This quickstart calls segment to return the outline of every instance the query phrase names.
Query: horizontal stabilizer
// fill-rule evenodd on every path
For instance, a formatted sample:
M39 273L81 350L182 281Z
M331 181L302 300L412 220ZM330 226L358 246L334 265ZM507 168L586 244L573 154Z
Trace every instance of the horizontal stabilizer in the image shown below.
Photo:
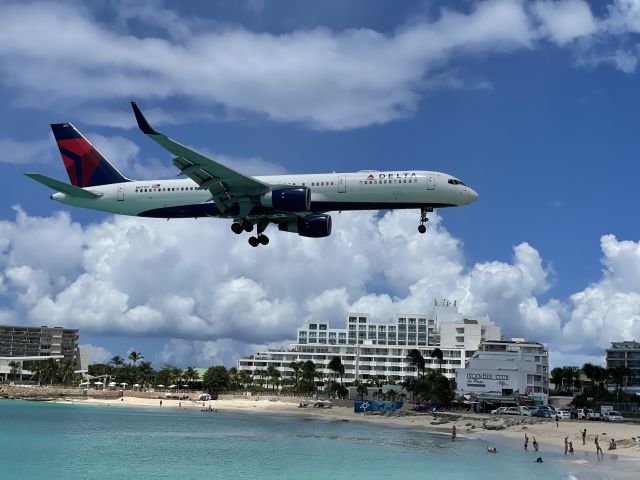
M52 189L70 196L89 199L93 199L101 197L102 195L84 189L40 174L34 173L25 173L26 176Z

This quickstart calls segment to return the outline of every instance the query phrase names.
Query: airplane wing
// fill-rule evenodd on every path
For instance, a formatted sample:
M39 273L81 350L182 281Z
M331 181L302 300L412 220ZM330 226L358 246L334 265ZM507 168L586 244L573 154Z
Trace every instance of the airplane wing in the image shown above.
M40 174L34 173L25 173L26 176L54 190L70 196L88 199L95 199L101 197L102 195L84 189Z
M206 189L211 192L212 198L218 208L223 212L237 202L240 206L241 211L251 208L247 196L264 194L270 190L269 185L254 178L243 174L212 160L201 154L179 143L158 132L151 127L135 102L131 102L138 125L141 131L174 155L173 164L184 174L198 184L200 189Z

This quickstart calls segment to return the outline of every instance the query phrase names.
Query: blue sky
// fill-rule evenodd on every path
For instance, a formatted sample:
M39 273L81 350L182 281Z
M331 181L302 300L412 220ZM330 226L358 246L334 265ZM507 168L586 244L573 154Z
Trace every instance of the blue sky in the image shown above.
M640 336L640 246L638 242L636 182L640 172L637 109L640 93L636 64L639 53L640 5L629 0L589 4L579 0L532 2L490 0L482 2L405 2L372 7L370 2L189 2L188 7L159 2L113 1L93 3L9 2L0 8L0 147L0 222L0 320L40 324L50 319L82 328L82 341L114 354L134 347L156 363L232 363L237 356L268 344L286 344L302 321L320 317L341 325L347 309L370 309L379 320L408 309L428 310L435 297L457 298L470 314L489 313L509 334L530 336L549 343L557 363L599 360L608 341ZM274 234L279 239L258 254L230 233L225 222L175 223L122 219L54 204L41 186L20 175L30 170L66 179L48 124L70 120L131 178L173 176L169 155L136 131L127 101L134 99L165 133L250 173L341 171L365 169L431 169L454 174L478 191L481 200L469 207L439 211L426 240L415 234L418 212L340 215L337 224L345 236L318 241ZM138 270L178 262L180 280L166 280L166 292L179 292L186 310L176 310L152 291L114 274L126 251L129 268ZM220 294L238 293L239 306L206 300ZM182 243L193 257L177 259L171 245ZM210 272L193 271L198 256L208 260ZM211 283L190 293L189 281ZM264 310L244 310L245 303L264 304ZM339 248L346 259L333 270L325 264L340 261ZM309 284L296 291L299 275ZM89 263L98 259L106 266L102 270ZM145 249L144 239L162 247ZM140 243L131 240L144 229ZM368 266L355 265L361 255ZM268 312L256 328L252 322Z

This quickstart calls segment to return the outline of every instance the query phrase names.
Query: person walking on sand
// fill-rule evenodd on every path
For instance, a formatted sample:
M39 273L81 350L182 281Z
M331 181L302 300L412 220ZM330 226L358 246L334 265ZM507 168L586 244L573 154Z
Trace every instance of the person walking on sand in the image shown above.
M557 412L555 417L556 423L556 427L559 428L559 415Z
M564 441L564 455L567 455L569 446L568 436L565 436Z
M533 436L533 439L532 443L535 451L537 452L538 450L538 443L535 437L536 436Z
M603 454L603 452L599 444L598 439L598 435L595 436L594 442L596 446L596 452L598 456L601 454Z
M574 449L572 443L572 441L570 441L569 444L569 452L570 454L574 454Z
M526 451L528 450L528 446L529 438L527 434L528 433L525 433L524 448L525 452Z
M457 432L456 431L456 426L454 425L453 424L451 436L452 442L456 439Z
M585 427L584 430L581 431L582 438L582 442L584 446L585 444L587 430Z
M160 405L161 407L163 403L162 400L162 398L159 403Z

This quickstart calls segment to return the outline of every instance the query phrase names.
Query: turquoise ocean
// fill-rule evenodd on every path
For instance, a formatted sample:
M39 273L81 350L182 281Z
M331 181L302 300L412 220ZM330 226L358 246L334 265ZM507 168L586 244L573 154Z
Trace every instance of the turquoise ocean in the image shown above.
M83 479L298 479L312 480L345 479L388 480L392 479L477 480L535 480L596 478L590 468L568 465L562 455L543 453L545 464L534 464L535 453L522 451L521 446L498 444L498 454L486 453L487 441L461 437L452 443L449 436L405 428L381 426L365 422L347 422L319 417L233 412L202 413L196 409L154 408L128 408L92 405L55 404L20 401L0 401L0 478L4 480Z

